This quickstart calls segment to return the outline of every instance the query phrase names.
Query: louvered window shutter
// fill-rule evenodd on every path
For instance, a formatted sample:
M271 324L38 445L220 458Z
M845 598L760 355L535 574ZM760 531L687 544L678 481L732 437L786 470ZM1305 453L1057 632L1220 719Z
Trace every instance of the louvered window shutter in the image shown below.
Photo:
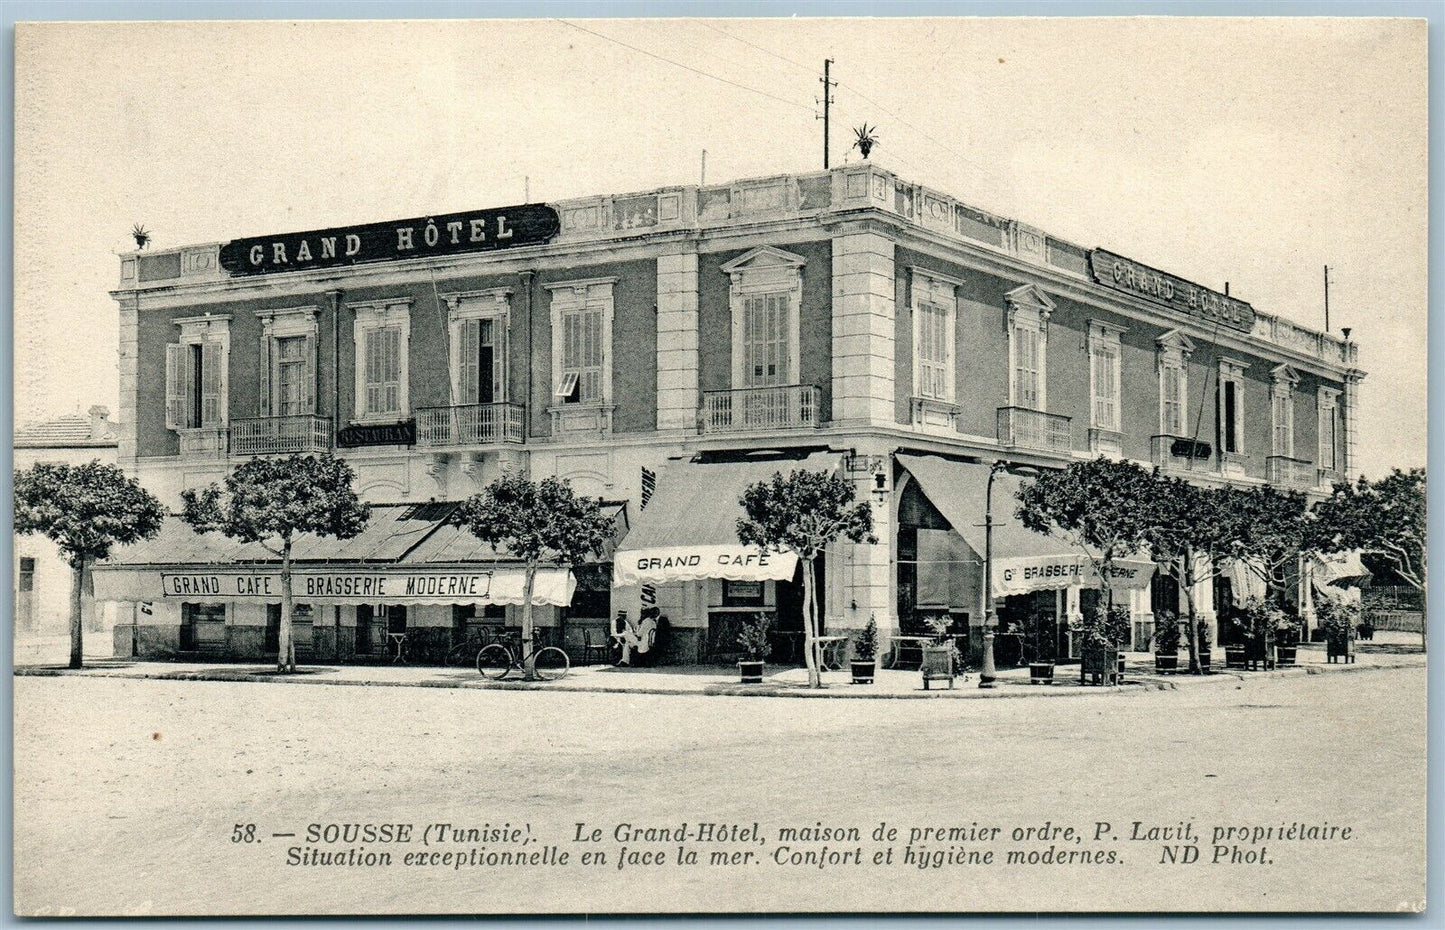
M201 363L202 367L201 378L202 387L201 410L201 423L203 427L214 428L222 425L222 394L224 382L222 367L222 344L213 340L202 343Z
M476 319L463 320L459 350L460 354L460 403L467 405L479 403L479 377L480 331L481 321Z
M262 335L260 343L259 387L258 416L267 417L271 415L272 382L274 375L274 366L272 358L273 338L269 335Z
M315 414L316 410L317 390L317 340L315 334L306 335L303 351L304 369L304 397L303 412L307 414Z
M184 345L174 344L166 346L166 428L171 429L179 429L187 426L186 407L186 364L188 347Z

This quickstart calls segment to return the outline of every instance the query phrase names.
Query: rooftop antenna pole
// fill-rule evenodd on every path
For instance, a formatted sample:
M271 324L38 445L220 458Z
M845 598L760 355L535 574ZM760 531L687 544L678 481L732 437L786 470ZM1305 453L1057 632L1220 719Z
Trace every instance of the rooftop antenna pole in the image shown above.
M1330 330L1329 295L1329 265L1324 265L1324 327L1327 334Z
M820 81L824 85L823 104L823 166L826 171L830 166L829 151L830 106L832 93L832 88L837 83L830 80L830 67L833 61L830 57L824 62L824 74Z
M699 186L702 187L706 186L707 151L704 148L701 153L701 160L700 179Z
M524 204L530 204L530 180L529 176L524 176Z

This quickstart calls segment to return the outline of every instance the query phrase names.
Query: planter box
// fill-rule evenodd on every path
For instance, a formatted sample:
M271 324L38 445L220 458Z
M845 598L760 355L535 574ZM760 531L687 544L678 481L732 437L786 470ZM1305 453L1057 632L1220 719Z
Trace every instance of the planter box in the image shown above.
M763 671L764 662L760 660L754 661L745 660L738 662L741 683L748 684L761 683Z
M876 672L876 660L871 659L864 661L855 659L850 662L852 684L873 684Z
M1054 662L1030 662L1030 684L1052 685L1054 676Z
M1117 650L1086 645L1081 652L1081 683L1086 683L1091 677L1094 684L1115 684L1119 676L1122 658Z
M954 687L955 672L953 659L954 651L951 643L942 645L923 645L922 650L921 669L925 691L930 689L930 682L946 680L950 689Z
M1212 653L1210 647L1200 647L1198 651L1198 661L1200 668L1203 673L1210 673L1212 664Z
M1354 663L1355 658L1352 641L1342 637L1340 638L1330 638L1326 639L1327 651L1327 661L1331 663L1342 661L1346 664Z
M1179 665L1179 653L1177 651L1170 653L1155 653L1155 664L1156 672L1163 673L1177 673Z
M1276 645L1276 667L1295 667L1297 659L1297 645Z
M1243 669L1247 667L1248 659L1246 646L1242 644L1232 644L1225 647L1226 663L1226 668L1233 669Z

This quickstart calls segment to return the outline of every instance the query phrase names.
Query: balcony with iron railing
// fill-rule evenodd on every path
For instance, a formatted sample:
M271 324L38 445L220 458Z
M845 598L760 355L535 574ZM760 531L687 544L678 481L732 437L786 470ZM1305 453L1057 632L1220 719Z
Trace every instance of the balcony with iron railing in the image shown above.
M715 433L760 430L813 428L819 426L820 390L813 385L787 385L703 392L700 417L702 433Z
M997 437L1000 444L1005 446L1067 453L1072 449L1071 430L1071 418L1022 407L1000 407L997 412Z
M283 416L243 418L233 421L231 432L231 453L239 455L260 455L323 452L331 448L332 422L330 418L308 414Z
M1151 461L1163 471L1176 472L1202 472L1215 470L1213 450L1209 443L1173 435L1163 434L1151 437Z
M525 408L519 404L500 402L496 403L425 407L416 409L417 445L424 447L448 447L473 446L525 442Z
M1266 457L1266 479L1270 484L1297 489L1310 489L1316 487L1318 475L1313 463L1309 461L1282 455L1274 455Z

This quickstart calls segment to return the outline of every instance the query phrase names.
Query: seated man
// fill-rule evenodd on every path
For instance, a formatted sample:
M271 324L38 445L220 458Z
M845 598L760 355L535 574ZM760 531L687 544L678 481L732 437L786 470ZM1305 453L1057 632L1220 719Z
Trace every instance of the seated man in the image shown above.
M629 619L626 611L619 611L612 625L612 637L620 650L619 666L631 666L634 650L638 655L639 660L649 652L655 643L659 611L655 608L645 608L642 613L642 618L635 626Z

